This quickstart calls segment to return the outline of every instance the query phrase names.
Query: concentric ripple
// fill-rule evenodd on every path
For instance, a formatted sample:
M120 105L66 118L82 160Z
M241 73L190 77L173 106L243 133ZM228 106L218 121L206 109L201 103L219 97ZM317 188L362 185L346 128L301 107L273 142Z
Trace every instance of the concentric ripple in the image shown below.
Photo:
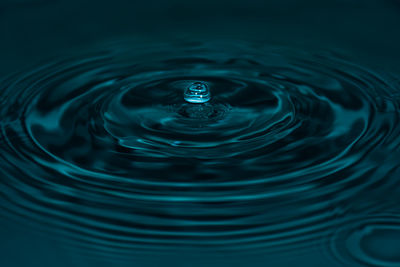
M375 209L365 192L372 187L376 195L392 193L399 181L393 177L400 165L399 86L392 78L383 77L331 54L309 53L275 47L219 43L158 44L147 48L131 45L106 47L95 53L50 63L28 72L9 77L1 82L0 109L1 126L0 145L0 173L4 182L0 185L1 207L11 216L43 222L63 231L82 246L95 246L103 251L166 250L177 248L213 250L275 249L308 246L334 228L338 220L351 204L355 213ZM184 90L194 83L206 83L211 92L212 100L203 104L191 104L184 101Z
M340 228L333 236L331 246L333 254L343 265L348 266L352 265L356 262L363 266L374 266L391 267L400 265L400 228L398 212L396 213L378 214L364 218L360 218L350 223L345 227Z

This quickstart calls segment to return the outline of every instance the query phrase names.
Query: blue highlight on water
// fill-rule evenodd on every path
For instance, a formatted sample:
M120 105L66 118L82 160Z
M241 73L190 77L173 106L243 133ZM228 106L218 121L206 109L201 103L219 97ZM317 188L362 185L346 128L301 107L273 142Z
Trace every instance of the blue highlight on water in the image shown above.
M194 83L187 87L184 93L184 98L186 102L192 103L199 104L208 102L211 98L211 95L210 90L206 82L195 82Z

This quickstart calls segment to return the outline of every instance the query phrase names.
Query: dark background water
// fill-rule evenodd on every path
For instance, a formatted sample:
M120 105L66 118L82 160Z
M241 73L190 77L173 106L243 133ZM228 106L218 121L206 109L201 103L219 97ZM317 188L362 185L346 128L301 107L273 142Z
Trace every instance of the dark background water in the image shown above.
M43 63L68 56L87 53L105 44L122 42L127 39L132 43L151 46L163 42L192 42L221 40L233 44L244 41L278 46L292 46L295 50L320 51L334 51L358 65L383 73L400 75L400 0L340 0L318 1L313 0L247 1L185 1L179 0L163 1L157 0L139 1L17 0L0 0L0 76L5 77L21 70L28 70ZM196 253L196 249L173 248L169 252L137 249L128 256L119 252L117 248L101 253L96 245L80 250L74 242L71 246L64 232L58 236L58 230L49 232L42 229L27 217L25 221L10 219L5 209L0 211L0 266L10 267L33 266L185 266L366 266L400 266L400 229L399 210L394 207L398 200L394 195L399 191L385 191L375 192L372 186L365 188L362 200L368 208L373 202L376 207L370 212L352 217L351 207L343 213L349 213L349 222L337 224L345 229L331 229L336 235L324 235L309 242L303 239L298 241L308 245L287 247L276 251L272 248L243 253L234 252L214 247L215 251ZM375 233L362 251L357 249L357 231L351 232L356 228L368 232L368 225L385 225ZM393 174L386 179L396 181L398 173L394 167ZM362 210L364 204L351 199L356 202L354 210ZM4 188L0 196L9 201L9 196ZM380 206L385 206L387 202L391 202L382 213L377 212ZM395 158L391 157L388 164L399 165ZM340 260L344 254L355 261ZM278 210L268 216L282 216ZM358 179L353 183L362 183L364 179ZM168 49L181 49L172 45ZM366 224L365 229L357 224ZM313 230L309 230L309 236L313 235ZM395 181L387 184L398 185ZM38 192L26 192L33 195Z
M253 40L274 43L293 44L324 49L344 50L358 60L367 62L381 68L398 71L400 39L399 35L400 13L400 2L396 0L368 0L364 1L342 0L316 1L312 0L300 1L293 0L269 1L256 0L252 1L182 1L178 0L168 1L151 0L147 1L84 1L74 0L68 1L56 0L52 1L42 0L3 0L0 5L1 59L1 73L17 70L29 63L38 61L50 56L54 56L95 43L122 37L136 38L148 42L155 42L168 39L210 39Z

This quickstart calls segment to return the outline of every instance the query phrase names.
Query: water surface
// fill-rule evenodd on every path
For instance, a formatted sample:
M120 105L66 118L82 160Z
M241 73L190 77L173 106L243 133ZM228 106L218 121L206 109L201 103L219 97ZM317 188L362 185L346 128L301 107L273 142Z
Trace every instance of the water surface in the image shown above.
M300 261L310 266L323 264L327 266L400 266L398 205L400 153L399 100L399 80L396 76L380 73L352 62L334 52L313 52L289 47L252 43L196 42L138 45L132 42L98 46L91 51L52 61L6 77L0 83L0 130L1 218L13 225L40 233L41 247L50 247L44 242L55 242L64 257L77 260L74 266L92 266L94 260L119 266L184 266L289 266ZM198 85L212 92L208 101L187 101L188 88Z

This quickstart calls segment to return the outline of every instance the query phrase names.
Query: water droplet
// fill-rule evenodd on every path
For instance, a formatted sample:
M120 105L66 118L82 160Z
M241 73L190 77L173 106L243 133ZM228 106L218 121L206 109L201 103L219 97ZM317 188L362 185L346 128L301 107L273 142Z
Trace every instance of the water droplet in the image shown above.
M204 82L194 82L188 87L187 88L184 93L184 98L187 102L192 103L203 103L208 102L211 98L210 90L209 89L208 85Z

